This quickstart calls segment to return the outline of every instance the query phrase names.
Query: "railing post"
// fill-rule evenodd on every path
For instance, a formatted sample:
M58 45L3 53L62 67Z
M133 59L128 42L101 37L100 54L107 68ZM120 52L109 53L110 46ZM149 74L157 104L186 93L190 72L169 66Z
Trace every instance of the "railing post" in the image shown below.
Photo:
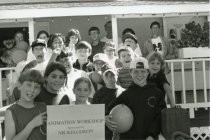
M2 70L0 70L0 109L2 106L3 95L1 94L3 94L2 91Z
M172 62L170 62L171 66L171 83L172 91L172 95L175 101L176 101L175 98L175 88L174 75L174 63Z
M193 93L194 103L197 103L197 99L196 88L196 82L195 78L196 80L195 73L195 61L192 61L192 68L193 82Z
M203 59L202 63L203 75L204 89L204 101L207 102L207 93L206 80L206 73L205 62Z
M186 95L185 82L185 76L184 67L184 63L182 60L181 65L182 79L182 84L183 90L182 95L183 99L183 103L186 104Z

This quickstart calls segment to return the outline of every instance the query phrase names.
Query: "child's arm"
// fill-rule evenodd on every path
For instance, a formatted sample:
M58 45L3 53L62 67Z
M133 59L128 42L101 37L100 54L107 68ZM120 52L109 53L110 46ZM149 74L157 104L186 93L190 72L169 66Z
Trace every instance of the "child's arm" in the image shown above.
M5 116L5 123L6 139L9 140L27 140L27 139L31 133L34 128L43 124L44 121L46 121L46 112L44 112L38 115L26 125L26 126L21 132L16 135L15 124L13 119L12 114L10 110L7 110Z
M171 107L174 108L175 107L175 103L174 99L172 95L172 91L170 85L168 83L164 83L163 85L164 91L165 89L166 94L169 99Z

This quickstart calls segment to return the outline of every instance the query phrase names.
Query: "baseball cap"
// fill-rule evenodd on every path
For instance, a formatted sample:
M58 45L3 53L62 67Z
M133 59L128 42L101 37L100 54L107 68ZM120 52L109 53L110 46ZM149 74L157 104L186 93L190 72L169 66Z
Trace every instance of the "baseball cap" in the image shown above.
M37 40L33 41L31 47L34 48L34 47L39 45L42 46L46 47L46 41L43 39L35 39Z
M138 58L133 59L130 64L130 69L149 69L149 67L147 59L146 59L142 57L138 57Z
M108 56L106 54L102 53L98 53L94 55L93 58L93 62L96 62L94 61L100 60L104 62L108 63L109 59L108 61Z
M110 71L111 72L115 74L117 74L117 70L112 67L108 64L104 64L101 68L102 74L102 76L105 76L106 73Z
M136 44L137 42L137 37L134 35L130 33L127 33L123 35L122 38L123 44L127 38L133 39L135 42Z

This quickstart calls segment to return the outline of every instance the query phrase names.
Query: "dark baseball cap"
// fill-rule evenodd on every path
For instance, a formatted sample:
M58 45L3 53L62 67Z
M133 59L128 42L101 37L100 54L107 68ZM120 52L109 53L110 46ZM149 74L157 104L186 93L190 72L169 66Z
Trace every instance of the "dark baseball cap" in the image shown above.
M46 41L43 39L35 39L37 40L33 41L31 47L33 48L37 46L42 46L46 47L47 45L46 46Z

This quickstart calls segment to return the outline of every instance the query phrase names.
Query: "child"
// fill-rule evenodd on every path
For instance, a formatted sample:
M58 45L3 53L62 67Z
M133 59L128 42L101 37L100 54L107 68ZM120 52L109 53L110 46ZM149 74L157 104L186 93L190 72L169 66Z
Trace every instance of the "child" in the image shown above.
M113 42L109 41L110 42L106 42L104 48L103 49L104 53L108 56L110 66L113 66L111 67L116 68L116 64L115 66L116 62L117 58L118 59L115 55L115 46Z
M84 104L88 105L91 103L88 100L89 95L90 97L91 91L91 81L87 78L82 77L80 78L79 78L76 80L74 84L73 91L76 97L76 101L71 103L72 104L76 104L74 105L80 104Z
M175 107L175 104L170 85L166 78L164 71L164 60L160 54L156 52L153 52L149 54L147 58L149 63L149 75L147 79L148 82L151 82L156 84L158 88L162 91L163 95L164 98L166 94L170 102L171 107Z
M42 103L34 102L35 97L40 94L41 88L42 83L43 84L44 80L42 76L39 71L33 70L29 70L27 71L22 73L19 78L18 82L18 87L21 91L21 95L20 100L7 109L5 116L5 122L6 138L7 140L20 139L20 140L27 139L36 140L34 139L41 140L45 140L46 138L46 134L45 136L42 124L46 121L46 105Z
M35 101L40 102L44 102L48 105L57 105L66 104L70 104L69 98L68 97L62 89L66 85L67 81L67 73L65 68L63 64L56 62L51 62L47 67L44 74L45 82L43 86L40 94L36 97Z
M130 33L127 33L122 36L123 45L131 48L133 51L136 57L141 56L142 56L142 55L139 44L138 45L137 38L134 34Z
M77 79L81 77L88 78L89 80L89 77L87 73L85 71L81 70L80 70L73 68L72 63L73 65L73 59L70 53L66 51L61 51L60 55L58 55L56 61L60 62L65 65L63 66L66 68L67 74L67 78L70 80L68 80L66 85L64 89L66 92L67 90L67 95L69 96L70 100L71 101L69 102L77 100L75 98L75 94L73 94L73 87L74 83L76 80ZM95 92L94 88L91 82L91 93L89 97L91 99L92 99Z
M117 79L118 75L117 71L110 66L105 64L101 69L102 69L102 77L105 83L105 86L98 90L95 94L93 98L93 104L105 104L105 110L107 113L107 106L123 92L124 90L121 86L117 85ZM106 126L105 133L105 137L107 140L112 138L112 133Z
M108 110L110 111L113 107L119 104L124 104L128 106L131 110L133 114L134 118L134 121L132 126L130 130L124 133L120 133L120 139L126 140L129 139L135 140L152 139L157 139L160 132L160 125L161 109L163 108L164 102L162 94L160 90L153 85L148 83L147 82L147 77L149 73L148 70L149 68L148 63L146 59L142 57L140 57L133 60L132 61L130 65L130 71L133 81L132 85L127 89L117 98L108 106ZM116 130L116 123L110 120L111 116L111 115L107 116L106 117L106 123L107 127L111 130L115 132Z
M119 69L119 74L118 79L119 85L120 85L124 88L126 89L131 85L133 81L131 76L130 73L130 63L134 57L134 54L132 49L128 47L121 47L120 49L119 47L118 53L119 59L122 64L122 68Z
M85 72L89 72L93 71L93 64L89 61L88 57L91 55L92 49L91 45L87 42L86 41L82 41L78 43L78 45L77 43L75 47L77 60L76 61L73 65L73 67L80 70L84 70Z
M89 77L93 84L95 91L99 90L100 88L104 86L104 84L103 80L101 76L101 68L103 65L108 63L108 57L105 55L107 54L99 53L95 55L94 54L93 61L93 65L95 69L95 70L90 73L89 72Z

